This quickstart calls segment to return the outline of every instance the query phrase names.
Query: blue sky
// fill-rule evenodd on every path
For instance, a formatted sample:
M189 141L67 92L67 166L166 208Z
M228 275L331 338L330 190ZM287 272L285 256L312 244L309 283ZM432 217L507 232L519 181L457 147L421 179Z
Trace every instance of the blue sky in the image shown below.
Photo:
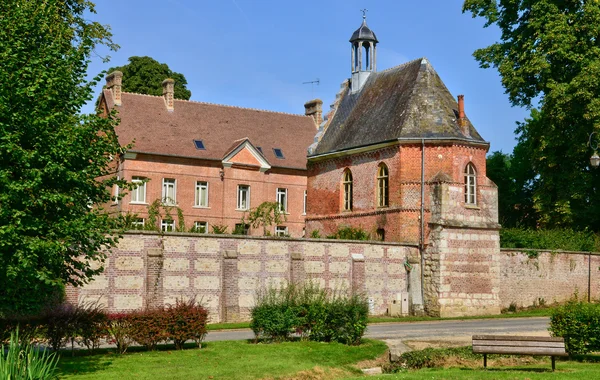
M475 49L487 46L499 39L499 31L494 27L483 29L483 21L461 13L463 0L301 0L161 0L95 0L97 13L92 19L111 26L115 42L121 46L120 51L108 53L113 58L105 65L98 58L89 66L89 74L94 75L113 66L125 64L130 56L150 56L186 76L193 100L292 113L304 113L303 105L308 99L319 98L324 101L324 109L328 110L342 81L350 76L350 35L360 26L362 19L360 9L368 8L367 21L379 40L377 61L378 71L421 57L427 57L453 95L464 94L466 114L484 138L492 144L489 152L499 150L510 153L516 142L514 132L516 121L522 121L528 114L528 110L511 107L495 69L480 69L472 54ZM320 85L301 84L319 78ZM83 111L90 112L93 106L87 105ZM98 49L100 55L106 54L105 49Z

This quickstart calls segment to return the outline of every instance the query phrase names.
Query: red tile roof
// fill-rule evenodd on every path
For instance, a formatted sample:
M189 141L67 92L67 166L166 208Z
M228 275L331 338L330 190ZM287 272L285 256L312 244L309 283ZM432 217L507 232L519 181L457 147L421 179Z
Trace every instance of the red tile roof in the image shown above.
M174 111L167 111L163 97L128 93L122 93L122 105L116 108L121 122L116 129L120 143L124 145L136 139L132 151L158 154L221 160L236 141L247 137L253 145L261 147L264 156L273 167L305 169L307 160L307 149L314 140L316 128L312 117L191 101L175 100ZM113 106L111 90L103 90L109 109ZM277 159L272 148L281 148L286 159ZM206 149L201 151L195 148L194 140L202 140Z

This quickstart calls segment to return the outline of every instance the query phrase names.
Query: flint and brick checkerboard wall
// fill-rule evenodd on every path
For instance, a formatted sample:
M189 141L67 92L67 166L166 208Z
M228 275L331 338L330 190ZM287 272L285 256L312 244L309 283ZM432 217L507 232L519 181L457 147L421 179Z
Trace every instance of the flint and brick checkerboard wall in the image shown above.
M592 301L600 298L600 254L596 253L590 254L586 252L563 252L531 251L527 252L503 248L498 256L499 296L502 307L506 308L512 303L520 307L542 302L549 304L568 300L576 294L581 299L587 299L588 289L588 270L591 269L590 284ZM591 266L588 265L591 257Z
M250 309L254 304L257 291L270 285L275 286L291 281L311 279L325 288L336 290L364 290L372 301L374 314L385 314L389 302L396 298L396 294L407 290L407 275L403 263L406 257L418 255L416 246L410 245L370 242L351 242L292 239L260 238L213 235L169 234L162 236L156 233L141 232L125 234L118 247L111 252L105 264L105 271L86 287L68 290L68 300L72 302L100 301L111 312L134 310L148 306L173 304L177 298L196 297L208 306L212 322L248 320Z

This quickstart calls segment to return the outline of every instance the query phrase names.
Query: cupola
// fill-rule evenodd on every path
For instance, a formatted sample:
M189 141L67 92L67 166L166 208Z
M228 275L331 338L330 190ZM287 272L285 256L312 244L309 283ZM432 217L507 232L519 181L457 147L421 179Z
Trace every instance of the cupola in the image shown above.
M352 93L359 92L371 73L376 71L376 46L378 42L376 35L367 25L366 20L366 8L363 11L363 20L361 25L352 35L349 41L351 44L351 65L352 69L351 90Z

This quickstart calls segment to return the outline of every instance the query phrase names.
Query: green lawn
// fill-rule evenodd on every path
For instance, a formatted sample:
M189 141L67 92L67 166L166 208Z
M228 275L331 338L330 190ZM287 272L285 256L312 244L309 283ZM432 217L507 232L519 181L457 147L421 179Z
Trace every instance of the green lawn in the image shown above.
M368 378L373 380L410 379L435 379L439 380L444 379L552 379L582 379L591 380L600 378L600 365L597 363L582 363L570 361L566 362L557 361L557 369L554 373L551 370L549 358L547 363L524 366L506 366L495 368L482 369L465 367L425 369L401 372L396 374L382 375Z
M202 378L227 379L259 379L273 377L289 376L298 372L310 370L319 367L327 372L331 368L337 368L337 375L350 376L361 373L352 365L360 361L374 359L381 356L387 348L383 342L367 340L360 346L350 346L334 343L298 342L271 344L256 344L240 341L209 342L204 344L202 349L189 349L181 351L134 352L123 355L118 355L108 351L100 354L77 357L71 357L69 352L63 352L59 364L59 375L61 379L198 379Z

